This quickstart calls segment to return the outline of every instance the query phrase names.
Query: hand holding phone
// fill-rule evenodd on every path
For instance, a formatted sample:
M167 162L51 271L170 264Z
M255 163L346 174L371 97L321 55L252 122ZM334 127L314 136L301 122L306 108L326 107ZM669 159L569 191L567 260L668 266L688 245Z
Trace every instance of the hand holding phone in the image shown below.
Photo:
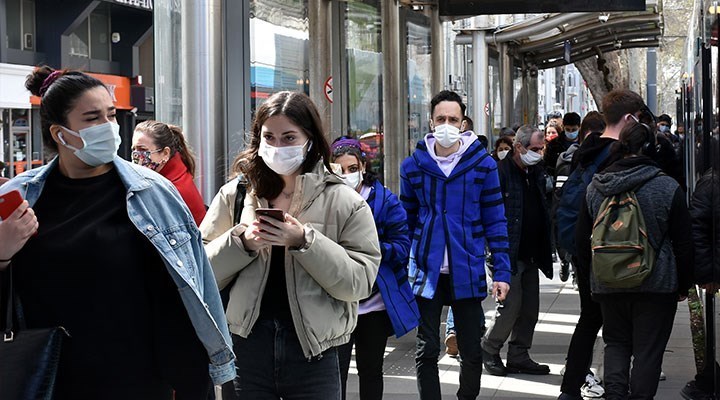
M23 200L19 192L15 191L0 196L0 239L0 267L4 267L7 262L1 260L10 260L25 244L30 237L37 232L38 226L38 222L34 212L29 206L28 202Z
M280 209L263 208L259 208L255 210L257 218L246 231L243 243L248 250L254 250L266 246L283 246L298 247L304 243L304 227L299 221Z
M284 221L285 219L283 210L274 208L256 208L255 212L257 216L264 216L272 218L279 221Z
M19 191L15 190L0 196L0 220L4 220L8 219L11 214L22 204L23 200L22 196Z

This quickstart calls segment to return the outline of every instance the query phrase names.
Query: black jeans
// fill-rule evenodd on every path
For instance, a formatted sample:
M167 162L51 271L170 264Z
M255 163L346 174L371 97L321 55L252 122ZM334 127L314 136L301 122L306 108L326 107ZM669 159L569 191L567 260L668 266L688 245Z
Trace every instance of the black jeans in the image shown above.
M586 375L591 365L594 348L598 333L603 324L603 319L600 304L594 301L591 296L590 281L585 268L576 268L576 276L580 299L580 316L569 345L566 363L566 367L561 386L561 392L576 396L580 396L580 388L584 384Z
M449 275L441 274L433 299L416 298L421 317L416 339L416 365L417 383L421 400L441 400L441 392L437 365L440 352L440 321L443 305L451 305L453 309L458 347L461 355L460 368L459 387L457 394L458 399L465 400L475 399L479 396L482 367L482 361L481 340L484 329L484 313L482 307L481 299L465 299L452 302Z
M606 400L626 399L653 399L657 391L664 352L671 333L677 306L677 295L655 294L615 294L598 297L604 318L603 337L605 343L604 374ZM629 370L632 358L632 372Z
M392 332L392 326L387 312L383 310L359 315L357 325L349 343L338 347L338 351L342 389L342 399L345 400L347 381L352 349L354 343L355 349L356 366L359 378L359 391L361 400L381 400L383 396L383 360L388 337Z
M269 400L318 399L339 400L341 396L337 348L328 349L319 356L308 359L304 355L292 323L275 320L257 320L248 339L232 334L238 376L234 380L236 395L241 400Z

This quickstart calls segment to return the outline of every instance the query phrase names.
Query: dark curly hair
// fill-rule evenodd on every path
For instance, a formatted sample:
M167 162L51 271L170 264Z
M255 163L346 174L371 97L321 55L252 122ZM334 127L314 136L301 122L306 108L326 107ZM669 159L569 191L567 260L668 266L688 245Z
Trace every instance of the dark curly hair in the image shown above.
M282 91L273 95L258 108L251 128L249 142L245 150L238 154L232 165L232 171L236 174L242 173L255 191L257 196L270 200L280 195L285 185L283 179L266 165L262 158L257 154L261 140L261 129L266 120L273 116L282 115L288 118L304 132L312 143L300 168L302 174L312 171L318 162L322 162L328 171L332 171L329 163L330 155L329 145L323 131L322 124L317 108L308 96L299 92Z

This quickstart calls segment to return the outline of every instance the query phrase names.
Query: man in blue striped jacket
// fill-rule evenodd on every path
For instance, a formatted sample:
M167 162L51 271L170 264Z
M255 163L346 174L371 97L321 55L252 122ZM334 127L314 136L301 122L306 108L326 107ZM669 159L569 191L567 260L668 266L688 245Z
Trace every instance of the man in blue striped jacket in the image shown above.
M458 346L462 355L458 399L476 399L479 394L482 368L482 355L480 344L484 322L484 314L481 302L487 295L487 289L484 265L486 244L494 256L494 280L492 293L499 301L503 300L509 290L510 274L507 227L496 163L479 143L472 131L464 132L463 119L465 107L459 95L450 91L442 91L432 99L430 127L434 130L420 142L412 155L403 161L401 168L401 200L407 212L409 232L412 240L409 263L409 278L421 315L417 336L416 370L419 393L422 400L441 400L441 394L437 364L440 351L439 325L443 305L453 305Z

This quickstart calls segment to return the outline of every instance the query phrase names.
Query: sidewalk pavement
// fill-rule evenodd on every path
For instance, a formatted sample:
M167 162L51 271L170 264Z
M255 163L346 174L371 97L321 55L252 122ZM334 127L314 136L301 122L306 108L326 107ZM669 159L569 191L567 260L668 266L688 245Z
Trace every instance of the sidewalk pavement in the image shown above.
M555 263L555 280L548 280L540 273L540 313L531 354L534 360L550 366L551 372L548 376L514 375L499 377L490 375L483 371L480 399L557 399L561 381L560 371L563 367L567 349L579 315L579 296L573 289L571 279L564 283L559 280L559 264ZM656 399L660 400L681 399L679 392L687 381L694 379L695 372L687 302L678 303L678 309L672 334L665 353L663 370L668 379L660 382ZM414 363L415 343L415 333L411 332L400 339L390 338L387 345L384 366L384 400L403 400L418 399ZM439 362L443 399L456 399L455 394L458 388L459 364L457 360L443 354ZM347 400L359 400L358 379L353 357L348 380ZM602 376L603 341L599 333L592 367ZM488 321L492 318L494 309L492 300L486 299L483 303ZM505 361L505 347L500 354Z

